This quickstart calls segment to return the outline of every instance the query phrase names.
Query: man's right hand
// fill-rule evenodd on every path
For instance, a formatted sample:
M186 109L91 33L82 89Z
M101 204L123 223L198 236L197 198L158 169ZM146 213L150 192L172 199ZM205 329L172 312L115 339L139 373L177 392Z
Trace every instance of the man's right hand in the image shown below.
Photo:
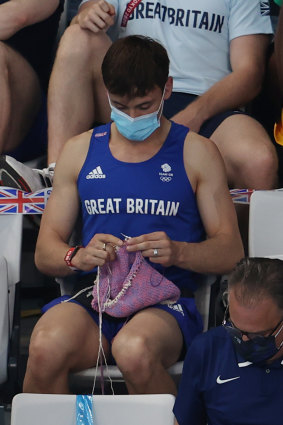
M116 253L115 248L123 245L124 242L120 239L110 234L96 234L90 241L86 247L79 250L72 260L72 264L77 268L84 271L88 271L92 270L95 266L103 266L106 262L113 261L116 257Z
M88 2L83 5L76 18L74 23L78 23L82 29L87 29L95 33L102 31L108 31L109 27L113 25L115 20L115 7L111 4L104 0L100 0L96 3Z

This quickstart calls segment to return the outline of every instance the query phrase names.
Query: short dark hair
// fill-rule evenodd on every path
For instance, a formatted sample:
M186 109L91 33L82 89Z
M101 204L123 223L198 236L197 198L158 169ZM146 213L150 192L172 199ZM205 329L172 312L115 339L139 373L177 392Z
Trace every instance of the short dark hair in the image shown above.
M235 288L239 289L236 294L238 299L245 305L248 305L261 300L267 296L273 299L279 309L283 310L283 261L278 259L262 258L243 258L237 265L228 278L228 289Z
M123 96L127 95L131 98L138 96L145 96L147 92L153 89L157 86L163 91L169 75L169 58L166 50L160 43L148 37L135 35L118 39L111 45L104 58L102 65L102 72L104 83L108 91L111 93Z

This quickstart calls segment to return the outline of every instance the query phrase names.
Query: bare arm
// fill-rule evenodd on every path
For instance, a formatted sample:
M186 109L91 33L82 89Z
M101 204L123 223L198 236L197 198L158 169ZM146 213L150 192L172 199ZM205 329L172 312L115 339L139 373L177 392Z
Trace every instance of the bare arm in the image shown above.
M200 214L208 237L204 242L194 243L173 241L163 232L156 232L133 238L128 241L128 251L142 250L144 256L149 257L150 261L167 266L175 265L184 269L189 269L201 273L223 274L229 272L244 255L235 211L227 185L227 179L222 159L214 143L192 132L188 136L184 151L185 164L190 181L195 192ZM154 256L152 251L158 247L158 256Z
M41 21L49 17L57 8L59 4L59 0L12 0L0 5L0 40L5 40L11 37L21 29L25 27Z
M67 142L57 163L52 193L48 202L42 218L35 254L35 261L37 266L43 273L54 276L65 276L73 273L65 263L64 258L69 248L68 241L75 225L79 210L79 200L77 186L77 178L86 156L90 139L91 133L90 131L75 137ZM123 244L123 241L113 235L105 234L95 234L86 247L81 248L72 261L73 266L81 270L88 271L92 270L95 266L101 266L107 261L112 261L115 257L115 246Z
M79 209L79 202L76 184L76 177L78 174L78 166L75 162L75 158L81 158L82 155L77 152L77 148L82 146L79 136L67 142L56 165L56 169L51 196L47 203L41 222L40 229L35 254L35 261L37 266L43 273L55 276L63 276L72 273L66 265L64 261L64 257L69 247L68 242L76 221ZM77 163L80 164L80 159Z
M113 25L115 20L115 9L113 5L104 0L90 0L82 5L79 9L79 11L72 21L72 24L79 24L82 29L86 29L91 31L95 33L102 31L107 31L109 27Z
M193 130L198 132L203 122L218 113L231 109L238 108L245 105L253 99L260 91L265 70L265 66L266 52L270 39L269 35L260 34L237 37L230 42L230 59L232 71L230 74L215 84L206 92L186 108L175 115L173 120L181 124L189 126Z
M214 143L193 133L189 133L188 142L185 147L184 155L185 163L188 175L193 185L195 184L195 190L198 206L204 227L206 231L207 239L200 243L189 244L185 242L180 248L178 266L188 268L203 273L217 273L221 274L229 272L244 255L242 243L239 231L235 209L227 185L227 179L223 161L221 156L217 148Z

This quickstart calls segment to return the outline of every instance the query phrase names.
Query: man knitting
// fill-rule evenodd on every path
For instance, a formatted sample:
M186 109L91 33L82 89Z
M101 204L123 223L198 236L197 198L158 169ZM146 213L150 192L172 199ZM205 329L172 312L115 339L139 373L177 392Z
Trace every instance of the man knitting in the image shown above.
M56 276L78 275L78 285L76 290L93 285L96 269L115 260L117 247L126 247L128 253L140 252L150 265L190 296L180 298L175 305L158 304L142 309L129 317L115 318L103 313L102 330L102 345L108 359L112 355L124 377L129 393L176 393L176 387L166 369L176 362L194 337L202 330L201 319L192 296L197 287L198 273L227 273L242 256L243 252L234 209L227 186L224 166L216 145L185 127L167 120L162 114L163 102L171 95L172 79L169 75L169 60L166 50L157 42L143 36L130 36L114 42L103 60L102 70L113 122L77 136L68 141L57 164L53 190L42 219L35 257L37 266L42 272ZM95 365L99 346L98 313L91 308L91 298L86 296L63 302L62 298L51 303L33 331L24 386L25 392L69 393L68 372L81 370ZM82 214L82 247L70 247L68 242L80 210ZM124 243L124 235L131 236Z

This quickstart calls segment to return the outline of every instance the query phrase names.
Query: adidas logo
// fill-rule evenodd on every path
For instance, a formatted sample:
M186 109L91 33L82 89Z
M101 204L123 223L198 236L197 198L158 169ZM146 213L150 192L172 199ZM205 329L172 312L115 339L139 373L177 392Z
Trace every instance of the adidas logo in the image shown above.
M89 173L86 177L86 179L102 179L106 178L106 176L103 172L101 167L99 166L98 166Z
M168 307L175 311L181 313L184 317L184 314L181 304L168 304Z

